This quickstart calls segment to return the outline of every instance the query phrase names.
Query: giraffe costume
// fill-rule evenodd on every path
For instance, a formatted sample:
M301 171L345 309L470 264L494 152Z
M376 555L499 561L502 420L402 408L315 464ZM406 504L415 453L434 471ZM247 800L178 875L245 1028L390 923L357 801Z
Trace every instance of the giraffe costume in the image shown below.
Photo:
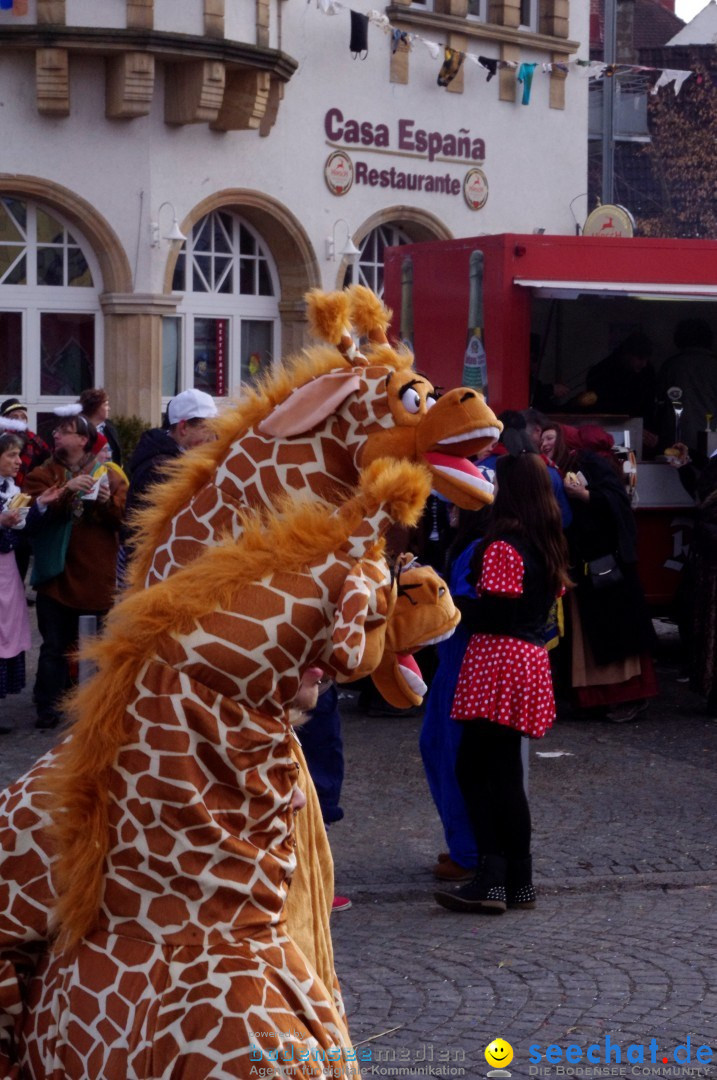
M331 343L330 347L315 346L263 379L255 389L246 388L238 405L214 423L218 440L198 448L168 468L168 479L152 490L152 505L138 514L129 586L139 588L165 579L224 534L239 536L242 509L247 506L271 508L282 495L297 493L338 504L355 488L362 470L379 457L421 462L430 471L434 490L465 509L477 509L492 499L492 486L468 459L499 436L502 426L478 392L464 387L437 396L431 383L412 369L413 355L391 349L384 334L391 316L376 296L360 285L343 292L324 294L317 291L307 294L309 322L316 336ZM370 339L365 356L354 349L347 325Z
M296 776L284 707L297 692L302 670L319 662L333 675L368 672L379 660L395 590L376 539L391 521L414 521L431 484L421 468L378 461L365 472L360 493L330 517L322 505L304 505L264 519L244 515L241 540L219 543L164 583L126 598L110 615L105 636L93 647L99 673L79 691L74 706L78 721L42 780L57 808L54 818L57 951L41 959L27 989L27 1014L16 1040L23 1075L38 1077L250 1077L267 1062L277 1062L277 1075L321 1076L333 1059L334 1076L350 1076L354 1067L344 1026L322 983L284 929L284 900L294 861L290 800ZM35 871L48 858L46 848L32 849L32 808L20 808L18 856L29 858ZM16 910L11 915L32 928L38 911ZM9 1016L18 1005L9 1000L12 979L0 983Z
M336 353L314 354L269 382L222 425L211 454L188 456L182 474L161 489L146 519L135 584L162 582L161 595L135 609L129 599L112 618L110 635L97 648L101 674L79 694L75 709L81 718L46 780L57 808L57 917L64 951L44 961L30 987L31 1014L20 1035L21 1056L33 1076L103 1075L106 1068L131 1076L179 1075L172 1061L191 1060L190 1075L256 1075L256 1067L247 1070L247 1056L302 1055L294 1075L320 1075L325 1068L278 1026L302 1018L293 1036L325 1054L348 1043L340 1020L318 979L288 987L299 953L283 935L284 953L274 949L284 903L272 903L285 885L291 861L281 857L291 830L280 826L279 806L286 812L286 746L276 733L239 751L246 770L237 768L236 723L246 738L277 716L249 693L265 687L267 673L256 660L257 627L235 611L231 629L226 607L201 612L173 602L214 595L207 574L226 567L226 548L251 561L249 547L221 542L225 535L240 539L247 525L242 506L271 506L282 493L301 489L342 502L360 473L381 453L423 461L434 471L434 483L466 506L491 498L458 453L471 452L499 432L494 416L471 390L435 406L430 385L410 373L410 361L381 345L379 370L338 368ZM205 838L211 822L233 820L234 805L191 800L192 783L224 796L229 773L242 798L241 810L267 804L266 778L270 777L269 817L249 860L219 849L228 880L204 898L198 883L215 874L215 846ZM357 636L354 616L333 626L330 671L348 673L364 650L367 670L377 665L382 639L368 621ZM367 598L381 599L376 562L373 574L346 575L339 611L364 611ZM281 621L277 648L263 650L261 659L274 667L268 681L280 702L290 682L283 665L295 627ZM191 1028L210 1014L205 999L221 999L215 1034ZM114 1010L113 1022L95 1016L86 1000L88 987ZM166 889L171 869L192 876L187 897ZM242 1029L219 987L222 976L241 1005ZM261 1047L247 1041L252 1014L264 1023ZM228 927L240 927L227 957L227 930L218 919L234 903ZM393 514L398 521L415 517L426 495L420 497ZM109 968L102 980L88 979L88 955ZM209 742L208 762L221 761L220 777L194 755ZM261 1005L247 1005L241 986L262 989ZM16 1009L10 978L1 987L10 1017ZM330 326L327 334L353 362L352 348ZM246 782L258 776L265 782L258 804ZM192 989L165 976L192 970ZM252 956L232 966L250 933ZM171 745L177 729L192 735L188 745ZM162 719L160 748L151 742L157 714ZM277 602L288 583L272 579L277 591L265 590ZM20 805L18 819L31 826L35 815ZM192 778L186 787L174 781L187 768ZM127 822L117 810L138 804ZM42 861L40 854L30 839L26 854ZM122 1037L132 1006L131 1037ZM193 839L177 853L176 844L187 834ZM178 569L196 559L189 578ZM201 961L184 953L204 947ZM161 775L167 747L170 774ZM145 635L129 624L139 616ZM363 313L367 333L376 319ZM157 784L163 797L146 799ZM163 627L169 612L174 634ZM24 912L31 927L37 911ZM201 819L194 829L190 807ZM141 960L131 950L145 947Z
M52 880L54 849L50 835L51 821L47 808L46 775L59 751L55 747L0 796L0 1071L3 1076L17 1076L16 1041L23 1024L22 987L47 951L50 940L49 923L56 896ZM316 794L299 747L291 746L300 763L298 782L307 795L307 806L294 817L297 863L284 909L288 931L332 995L340 1016L345 1015L334 970L332 945L328 926L333 890L333 864ZM460 617L443 582L432 568L411 564L398 566L396 602L386 624L386 639L391 641L389 670L381 674L381 687L390 700L404 702L417 691L414 663L406 659L416 649L447 637ZM302 859L302 851L314 855Z

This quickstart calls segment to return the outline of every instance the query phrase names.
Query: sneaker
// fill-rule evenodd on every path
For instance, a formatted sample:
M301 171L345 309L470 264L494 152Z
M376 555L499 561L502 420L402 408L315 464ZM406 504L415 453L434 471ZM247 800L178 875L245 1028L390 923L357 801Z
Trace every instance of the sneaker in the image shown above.
M343 911L352 907L352 901L347 897L337 895L333 897L332 907L332 911Z
M615 723L623 723L631 721L648 708L649 702L646 700L636 702L628 703L614 710L609 711L606 716L609 721Z

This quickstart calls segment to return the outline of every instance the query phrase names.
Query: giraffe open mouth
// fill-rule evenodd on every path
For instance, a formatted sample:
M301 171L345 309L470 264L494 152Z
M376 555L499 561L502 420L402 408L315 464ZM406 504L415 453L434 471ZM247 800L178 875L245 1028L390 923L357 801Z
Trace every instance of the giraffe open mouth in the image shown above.
M397 653L396 658L399 675L403 678L411 692L421 698L425 696L428 688L422 676L421 669L413 653ZM453 635L458 621L457 616L452 626L445 632L424 641L416 646L417 650L445 641Z
M427 685L423 679L419 665L412 654L409 653L405 654L397 654L396 658L398 666L398 672L405 682L411 692L420 698L424 697L428 689Z
M490 501L493 494L494 487L477 466L467 459L440 452L428 451L423 456L434 477L436 491L451 498L450 490L456 487L463 491L468 491L481 502ZM495 439L499 434L496 430Z

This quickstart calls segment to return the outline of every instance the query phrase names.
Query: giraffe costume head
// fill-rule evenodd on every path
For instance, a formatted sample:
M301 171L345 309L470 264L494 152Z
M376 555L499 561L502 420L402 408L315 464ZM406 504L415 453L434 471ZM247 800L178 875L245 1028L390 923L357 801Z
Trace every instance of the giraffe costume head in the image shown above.
M168 468L168 479L151 490L151 505L138 515L130 584L137 589L168 577L226 534L239 536L242 508L273 506L283 495L299 493L338 504L353 491L362 470L379 458L421 462L431 473L433 489L464 508L478 508L492 499L492 487L468 458L498 437L502 426L478 392L464 387L437 396L430 382L413 370L411 353L391 349L384 335L390 314L370 291L356 285L346 292L307 295L309 319L316 336L330 342L330 346L315 346L291 363L282 364L215 422L217 441L196 449ZM369 347L360 355L352 344L348 327L369 338Z

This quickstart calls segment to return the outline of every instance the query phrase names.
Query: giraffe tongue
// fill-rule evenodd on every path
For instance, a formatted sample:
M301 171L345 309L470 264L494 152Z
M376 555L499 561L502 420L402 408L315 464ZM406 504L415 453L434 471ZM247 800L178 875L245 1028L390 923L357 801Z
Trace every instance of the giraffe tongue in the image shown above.
M427 686L422 678L421 672L417 662L412 654L397 654L397 660L400 671L407 684L413 693L420 697L424 696L427 690Z
M470 486L489 494L493 493L493 486L473 463L466 458L461 458L433 451L427 451L423 455L427 463L438 473L457 480L461 480Z

